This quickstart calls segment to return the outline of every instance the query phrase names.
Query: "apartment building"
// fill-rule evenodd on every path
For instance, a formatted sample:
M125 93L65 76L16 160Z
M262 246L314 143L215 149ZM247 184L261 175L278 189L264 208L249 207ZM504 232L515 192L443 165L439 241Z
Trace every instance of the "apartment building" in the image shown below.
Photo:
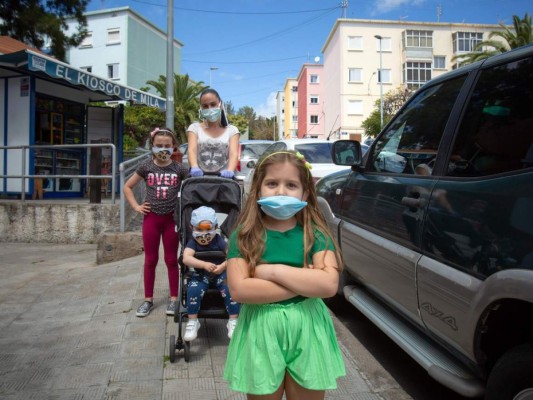
M288 78L285 83L284 91L284 104L282 112L284 115L284 131L283 129L284 138L289 139L298 137L298 81L294 78Z
M328 136L325 135L323 105L323 79L322 75L323 71L323 64L309 64L305 63L302 67L297 79L298 85L298 137L303 138L311 138L324 139Z
M276 139L279 140L283 139L285 137L284 132L285 117L284 110L284 91L277 91L275 99L276 99L276 106L275 111L276 119L275 117L276 125Z
M166 31L156 26L129 7L121 7L90 12L86 13L89 34L84 40L79 47L69 49L67 59L70 65L106 79L134 88L148 87L146 81L153 80L157 81L160 75L166 76L166 52L167 44ZM174 39L173 65L175 74L181 72L181 53L182 43ZM70 31L76 28L76 22L72 20L68 22Z
M455 56L473 51L476 44L488 38L490 32L500 29L499 25L452 23L411 22L399 21L338 19L331 30L322 49L324 59L323 78L327 83L323 90L324 127L326 132L334 132L332 138L347 138L364 139L364 131L361 125L374 109L376 100L380 100L380 84L384 94L403 85L416 89L434 77L458 67Z
M403 85L415 89L437 76L458 67L455 56L471 52L479 41L487 39L490 32L500 29L499 25L366 20L338 19L329 34L322 49L324 65L304 64L297 79L287 78L284 90L285 98L283 110L278 110L278 116L283 115L285 137L329 137L333 139L350 138L364 141L365 135L361 124L373 110L382 90L384 94ZM319 79L314 83L309 80Z

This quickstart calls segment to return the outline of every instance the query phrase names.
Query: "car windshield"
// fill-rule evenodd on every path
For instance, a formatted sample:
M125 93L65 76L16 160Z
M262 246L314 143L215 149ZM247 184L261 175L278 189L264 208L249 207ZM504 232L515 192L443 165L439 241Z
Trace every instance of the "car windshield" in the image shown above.
M242 146L241 157L252 158L258 158L263 154L265 150L272 143L256 143L252 144L248 143L250 144L242 144Z
M331 164L332 162L331 149L332 143L307 143L305 144L299 144L295 145L295 150L301 153L309 163L324 163Z

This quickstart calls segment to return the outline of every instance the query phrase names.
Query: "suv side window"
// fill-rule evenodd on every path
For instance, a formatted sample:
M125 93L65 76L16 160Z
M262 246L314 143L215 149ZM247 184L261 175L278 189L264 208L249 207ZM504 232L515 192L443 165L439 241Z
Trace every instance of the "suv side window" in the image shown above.
M450 114L461 88L466 78L466 74L456 78L428 88L418 93L405 109L397 116L388 130L378 137L371 156L372 162L368 167L368 171L410 174L414 174L417 166L422 163L431 167L434 162L443 133Z
M467 107L448 165L448 175L467 177L485 176L519 170L533 166L533 114L531 108L533 101L533 57L486 69L482 71Z

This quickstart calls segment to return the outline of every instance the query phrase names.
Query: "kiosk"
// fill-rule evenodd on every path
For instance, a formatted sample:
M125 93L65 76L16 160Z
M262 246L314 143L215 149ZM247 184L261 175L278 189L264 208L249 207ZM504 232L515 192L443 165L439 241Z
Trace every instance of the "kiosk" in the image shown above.
M27 175L43 175L42 180L30 178L25 186L26 195L41 198L81 197L86 189L86 183L77 178L64 177L48 179L46 175L83 175L89 173L87 149L54 149L53 145L112 143L117 147L117 165L122 161L123 107L93 107L92 103L122 100L165 110L166 102L163 98L92 75L86 71L77 69L37 51L27 49L0 56L0 141L5 148L0 150L0 175L20 176L24 157ZM22 179L0 178L0 194L7 196L20 196L22 189ZM110 170L110 155L104 147L102 151L102 168ZM45 145L51 147L24 151L10 148L24 145Z

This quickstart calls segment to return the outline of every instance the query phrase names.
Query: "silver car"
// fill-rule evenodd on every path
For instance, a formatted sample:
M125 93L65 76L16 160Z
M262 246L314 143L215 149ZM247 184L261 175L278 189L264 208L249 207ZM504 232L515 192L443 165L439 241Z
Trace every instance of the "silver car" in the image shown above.
M244 140L240 141L239 150L239 158L236 171L235 178L239 181L243 181L248 173L249 169L254 167L256 162L266 149L268 147L274 142L270 140Z
M256 162L268 146L273 143L273 141L267 140L244 140L239 143L239 158L235 175L235 179L242 182L251 167L253 168ZM183 154L182 163L185 168L189 169L188 154L188 144L186 143L179 146L179 150Z
M288 150L292 150L300 152L311 165L311 173L315 182L327 175L342 170L349 169L349 167L335 165L331 159L331 149L333 141L314 139L288 139L275 142L264 151L269 152ZM244 191L245 198L249 192L253 175L253 166L246 176L243 183Z

